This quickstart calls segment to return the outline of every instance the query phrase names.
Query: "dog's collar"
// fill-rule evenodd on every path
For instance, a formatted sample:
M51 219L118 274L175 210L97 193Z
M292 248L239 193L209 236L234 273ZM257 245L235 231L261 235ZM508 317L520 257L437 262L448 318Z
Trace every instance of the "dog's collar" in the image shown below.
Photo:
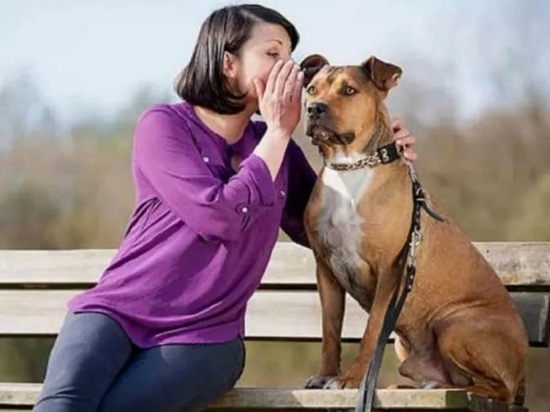
M338 171L349 171L358 170L367 167L374 167L381 164L388 164L400 158L400 153L395 143L391 143L377 149L375 152L356 162L352 163L331 163L325 161L325 165L329 168Z

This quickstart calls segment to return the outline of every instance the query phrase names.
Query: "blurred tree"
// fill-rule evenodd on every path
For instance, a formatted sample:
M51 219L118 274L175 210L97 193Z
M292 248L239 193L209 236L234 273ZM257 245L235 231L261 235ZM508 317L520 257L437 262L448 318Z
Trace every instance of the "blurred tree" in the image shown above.
M11 78L8 78L0 88L0 149L4 148L11 144L14 140L23 136L33 135L37 137L48 138L55 136L58 130L58 123L53 110L48 104L39 89L31 74L25 70L17 71Z
M519 241L550 241L550 173L539 179L536 185L528 192L521 197L521 206L516 216L509 221L508 228L508 238Z

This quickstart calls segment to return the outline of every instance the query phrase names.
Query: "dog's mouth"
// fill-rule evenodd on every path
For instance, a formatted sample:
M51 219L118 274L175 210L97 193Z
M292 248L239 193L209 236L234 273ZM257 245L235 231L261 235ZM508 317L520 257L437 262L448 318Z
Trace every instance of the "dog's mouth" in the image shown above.
M329 128L318 123L311 122L307 126L306 134L310 139L311 143L314 145L326 144L345 145L351 143L355 137L354 133L349 133L339 134Z
M326 127L316 124L312 124L310 123L307 128L306 135L309 136L312 144L317 145L324 142L327 142L337 134L332 131Z

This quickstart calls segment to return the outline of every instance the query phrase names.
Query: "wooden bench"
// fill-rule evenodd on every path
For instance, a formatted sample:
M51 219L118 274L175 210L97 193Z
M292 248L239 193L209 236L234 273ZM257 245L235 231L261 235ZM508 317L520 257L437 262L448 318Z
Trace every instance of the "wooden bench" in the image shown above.
M113 254L114 250L26 251L0 251L0 337L26 337L55 336L59 329L64 315L66 301L77 292L93 285ZM321 312L315 284L314 263L310 251L294 244L281 242L277 246L261 286L249 304L246 330L247 340L320 341ZM476 247L484 254L495 268L517 304L528 330L530 343L534 347L549 347L550 327L548 313L550 294L550 243L504 243L476 243ZM211 409L246 410L301 410L353 409L356 401L356 390L321 391L296 388L250 388L238 387L211 405ZM400 390L378 389L376 397L377 406L382 410L403 411L407 410L424 411L446 410L451 411L507 411L512 409L498 403L471 395L463 390ZM31 409L39 392L40 384L0 382L0 408L19 409ZM365 326L368 317L350 297L347 304L343 335L346 342L358 342Z

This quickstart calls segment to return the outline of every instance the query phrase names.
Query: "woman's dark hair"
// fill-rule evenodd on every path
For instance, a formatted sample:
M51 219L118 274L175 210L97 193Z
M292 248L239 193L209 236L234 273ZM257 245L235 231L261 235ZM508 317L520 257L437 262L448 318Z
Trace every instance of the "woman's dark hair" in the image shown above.
M288 20L275 10L254 4L243 4L224 7L213 12L202 24L196 45L189 63L182 71L176 79L175 90L179 97L191 104L201 106L222 114L234 114L244 110L245 104L242 100L244 95L235 94L226 80L223 72L224 52L236 54L244 43L249 39L253 27L258 23L266 23L277 24L283 27L290 37L292 52L299 42L299 35L296 29Z

